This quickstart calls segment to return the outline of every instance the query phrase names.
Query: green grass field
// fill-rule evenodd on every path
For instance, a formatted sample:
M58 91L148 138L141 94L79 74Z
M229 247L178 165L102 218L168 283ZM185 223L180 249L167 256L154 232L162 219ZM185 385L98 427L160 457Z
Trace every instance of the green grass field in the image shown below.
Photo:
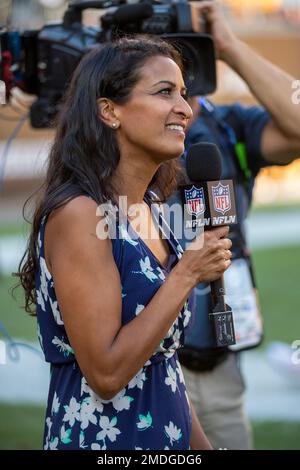
M22 308L24 301L21 288L18 288L16 292L16 301L12 296L10 292L12 286L13 286L18 282L16 278L3 277L5 278L0 279L0 294L1 304L0 308L1 312L0 317L0 321L3 325L11 337L22 338L31 341L37 341L36 330L36 319L25 312L24 308ZM0 330L0 338L1 336L1 328Z
M43 432L45 412L44 408L37 406L15 405L0 404L0 414L1 418L0 425L0 449L13 450L25 450L42 449Z
M30 225L24 221L21 223L17 223L3 224L2 225L0 221L0 237L4 236L19 235L25 235L29 233L30 229Z
M300 338L299 284L300 274L300 246L293 246L267 250L259 250L254 253L254 259L258 284L260 289L260 297L265 320L265 339L262 347L275 340L285 341L289 343ZM19 405L19 406L0 404L0 449L40 449L42 440L44 409L40 407ZM8 295L8 290L16 281L9 278L1 278L0 283L1 314L0 319L11 336L36 341L36 321L21 309L22 300L19 292L17 302ZM300 449L300 423L285 422L281 423L269 422L253 423L255 449ZM2 335L0 330L0 340Z
M264 315L265 327L265 339L263 346L267 345L271 341L277 340L290 343L296 339L300 339L300 292L299 288L300 272L300 246L290 246L267 250L258 250L253 253L257 284L259 288L262 311Z
M281 212L279 213L290 211L299 211L300 209L300 203L298 202L292 202L288 204L284 203L282 204L257 204L251 208L251 213L276 213Z
M20 405L16 406L0 404L0 414L1 418L0 425L0 449L13 450L39 450L42 448L43 428L43 424L45 413L45 409L41 407ZM261 450L266 449L285 450L300 449L299 441L300 431L300 423L286 422L264 422L262 423L253 423L254 448Z

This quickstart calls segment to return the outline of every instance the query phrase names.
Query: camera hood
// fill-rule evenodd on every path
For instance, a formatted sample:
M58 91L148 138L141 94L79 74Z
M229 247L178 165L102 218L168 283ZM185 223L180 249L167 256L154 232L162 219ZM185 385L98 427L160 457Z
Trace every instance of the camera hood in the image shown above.
M216 90L217 84L215 51L213 39L210 35L202 33L167 33L162 35L163 38L171 42L174 47L180 52L183 60L185 82L188 89L189 96L204 95L211 94Z

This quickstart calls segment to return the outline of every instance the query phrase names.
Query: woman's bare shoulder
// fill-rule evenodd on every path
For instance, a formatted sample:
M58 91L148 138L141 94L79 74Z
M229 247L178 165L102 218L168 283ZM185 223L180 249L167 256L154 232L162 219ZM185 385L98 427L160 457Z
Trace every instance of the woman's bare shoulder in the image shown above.
M99 220L99 218L96 214L97 209L98 205L93 199L89 197L84 195L80 195L67 202L63 206L59 208L54 210L50 215L47 222L47 226L66 228L70 225L84 225L89 222L93 223L96 219Z
M112 247L109 238L100 239L97 235L97 225L101 219L96 213L98 205L95 201L86 196L78 196L68 202L63 206L53 211L48 218L45 230L45 255L50 268L53 263L54 258L69 255L75 262L75 258L83 258L84 254L88 257L97 256L107 257L111 258Z

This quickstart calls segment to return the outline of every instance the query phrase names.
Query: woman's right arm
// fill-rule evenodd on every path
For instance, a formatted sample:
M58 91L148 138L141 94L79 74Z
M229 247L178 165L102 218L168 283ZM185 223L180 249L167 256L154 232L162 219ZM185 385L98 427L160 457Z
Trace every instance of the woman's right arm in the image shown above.
M73 200L50 216L46 225L45 244L46 262L53 277L55 290L68 337L76 356L79 365L91 388L104 399L112 399L138 372L155 351L173 323L192 289L198 282L217 279L230 264L228 250L232 244L228 239L220 240L229 233L226 228L204 233L202 249L186 252L147 306L134 319L123 327L121 323L122 302L121 297L122 288L118 270L113 258L110 240L99 240L96 235L96 226L100 219L96 215L96 203L83 195Z

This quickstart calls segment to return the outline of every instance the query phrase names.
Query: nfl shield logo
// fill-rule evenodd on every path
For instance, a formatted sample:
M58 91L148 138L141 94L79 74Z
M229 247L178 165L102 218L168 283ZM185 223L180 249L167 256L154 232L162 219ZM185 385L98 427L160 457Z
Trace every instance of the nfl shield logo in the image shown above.
M212 186L213 203L215 211L219 212L223 215L231 209L231 207L230 190L229 185L224 186L221 182L216 186Z
M191 215L197 216L205 212L205 202L203 188L199 189L194 186L189 190L185 190L185 195L187 206L187 212Z

